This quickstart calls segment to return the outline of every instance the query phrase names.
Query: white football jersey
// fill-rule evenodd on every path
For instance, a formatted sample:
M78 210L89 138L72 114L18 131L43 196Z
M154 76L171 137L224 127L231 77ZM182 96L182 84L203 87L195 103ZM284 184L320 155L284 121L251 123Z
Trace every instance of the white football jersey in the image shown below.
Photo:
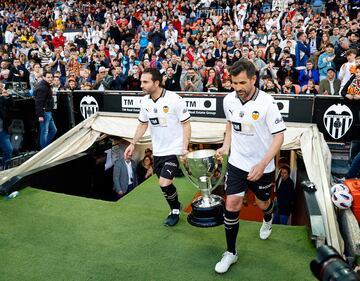
M232 123L231 144L231 152L229 158L229 163L236 167L245 171L249 172L251 168L257 164L263 159L269 148L273 139L273 135L280 133L286 130L285 125L277 105L272 96L257 89L252 99L244 103L240 100L235 91L228 94L224 99L223 105L226 119ZM274 161L271 161L263 172L267 173L272 172L275 168Z
M138 118L141 123L149 123L152 140L153 154L155 156L177 155L181 155L183 147L183 128L182 123L186 122L191 117L187 109L185 101L180 96L173 92L165 90L164 89L161 95L155 102L149 95L144 96L141 100L140 113Z

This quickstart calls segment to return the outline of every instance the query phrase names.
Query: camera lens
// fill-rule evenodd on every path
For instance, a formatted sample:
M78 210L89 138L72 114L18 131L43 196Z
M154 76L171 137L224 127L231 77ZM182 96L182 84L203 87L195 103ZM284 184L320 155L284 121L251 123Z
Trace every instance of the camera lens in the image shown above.
M349 267L338 253L333 247L324 245L317 249L317 256L315 260L311 261L310 268L313 274L318 280L343 281L355 281L360 280L359 276L354 272Z

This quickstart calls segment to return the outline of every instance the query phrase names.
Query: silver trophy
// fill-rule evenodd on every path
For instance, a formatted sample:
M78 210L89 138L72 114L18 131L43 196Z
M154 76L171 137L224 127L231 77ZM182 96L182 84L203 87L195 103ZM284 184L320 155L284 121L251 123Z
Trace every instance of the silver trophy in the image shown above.
M201 191L201 196L195 199L192 203L192 211L188 217L188 221L191 225L199 227L208 227L217 226L223 224L223 219L224 199L220 196L212 194L210 193L222 182L227 166L227 155L224 154L222 164L215 157L216 150L206 149L204 150L199 150L188 153L185 164L179 158L180 167L184 175L188 178L191 183ZM212 184L212 178L215 172L221 170L220 176L216 180L213 186Z

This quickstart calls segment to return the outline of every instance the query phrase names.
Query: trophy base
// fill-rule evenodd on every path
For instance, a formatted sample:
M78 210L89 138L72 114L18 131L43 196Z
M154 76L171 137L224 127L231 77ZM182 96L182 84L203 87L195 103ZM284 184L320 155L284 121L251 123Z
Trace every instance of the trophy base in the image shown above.
M197 227L213 227L218 226L224 223L223 213L224 207L224 199L217 195L211 195L211 202L208 207L205 205L202 197L197 198L192 204L192 212L188 215L187 219L190 224Z

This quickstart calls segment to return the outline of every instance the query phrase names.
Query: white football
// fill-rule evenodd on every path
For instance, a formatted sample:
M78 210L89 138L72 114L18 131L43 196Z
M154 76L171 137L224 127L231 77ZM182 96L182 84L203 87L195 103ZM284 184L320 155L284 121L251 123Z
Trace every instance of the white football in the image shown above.
M332 200L334 205L340 209L346 209L350 208L352 204L353 198L351 194L345 191L336 191L332 196Z
M349 193L349 190L347 186L341 183L337 183L339 184L334 184L331 188L331 194L333 194L338 191L343 191Z

